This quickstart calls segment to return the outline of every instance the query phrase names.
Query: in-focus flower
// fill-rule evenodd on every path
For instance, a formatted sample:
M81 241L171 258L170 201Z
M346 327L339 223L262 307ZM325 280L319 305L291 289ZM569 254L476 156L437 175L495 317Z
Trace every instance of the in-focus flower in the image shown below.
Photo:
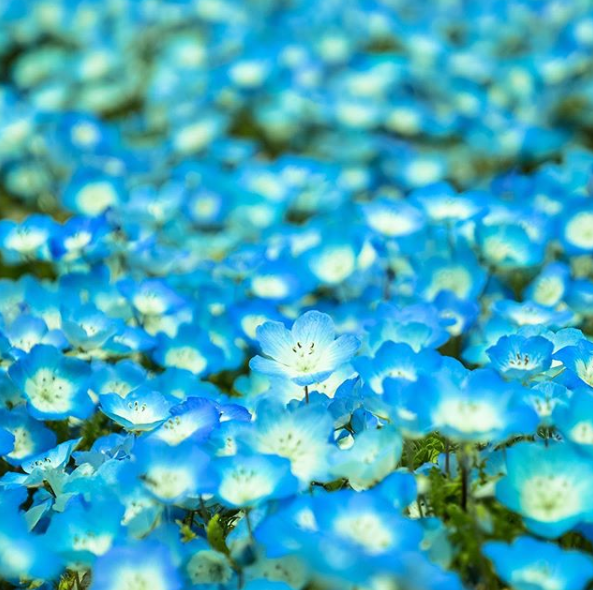
M296 320L290 332L281 322L268 322L257 328L257 337L265 357L257 356L250 361L250 366L253 370L272 376L283 376L302 386L307 386L326 379L342 365L350 361L358 349L360 342L354 335L343 335L335 339L335 330L333 322L328 315L315 311L309 311Z

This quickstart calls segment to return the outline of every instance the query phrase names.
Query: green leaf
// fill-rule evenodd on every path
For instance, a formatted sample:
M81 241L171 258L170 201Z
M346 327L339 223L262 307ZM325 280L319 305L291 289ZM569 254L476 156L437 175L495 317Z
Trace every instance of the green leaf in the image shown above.
M219 514L215 514L208 522L206 531L207 535L207 539L212 548L229 556L230 552L226 544L225 539L224 530L220 522L220 518Z

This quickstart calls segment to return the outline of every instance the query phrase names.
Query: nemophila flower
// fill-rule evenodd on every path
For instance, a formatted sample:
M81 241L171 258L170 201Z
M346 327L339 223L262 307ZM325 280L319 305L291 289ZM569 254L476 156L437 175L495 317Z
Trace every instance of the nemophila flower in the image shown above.
M68 462L74 449L80 442L81 438L66 441L50 449L32 457L27 458L20 463L21 467L25 473L32 474L37 472L42 473L63 468Z
M422 395L410 400L410 408L418 417L419 423L438 431L454 440L482 442L499 441L516 434L534 432L538 422L536 413L523 401L523 390L515 384L505 382L491 369L480 369L469 373L461 382L453 382L450 377L444 375L426 383L427 388Z
M248 300L232 307L229 312L235 323L239 328L249 344L256 344L257 340L256 331L259 326L269 321L281 321L285 318L268 303L257 300Z
M155 339L147 333L142 328L125 325L120 323L116 333L107 340L102 347L103 351L108 354L112 354L116 356L124 356L128 354L142 352L148 352L154 348L156 344Z
M106 341L116 333L121 323L115 320L92 305L84 305L74 309L70 308L62 310L62 330L73 348L77 348L86 351L97 349L101 347Z
M66 221L63 226L57 226L49 243L49 248L53 259L67 264L81 261L87 263L91 263L109 254L109 247L107 239L112 229L104 216L97 217L73 217Z
M115 393L124 398L130 393L142 385L147 379L147 374L145 369L140 365L130 360L123 360L115 364L103 364L93 365L93 373L91 378L90 389L94 392L100 395L104 394Z
M305 254L305 258L312 273L318 280L324 284L332 286L340 284L347 279L357 270L358 264L357 258L360 252L360 246L354 238L354 236L349 236L350 239L338 238L328 239L324 239L321 244L309 250Z
M473 301L460 299L452 293L447 291L442 291L436 298L434 302L439 311L439 315L446 324L446 328L450 335L454 337L466 333L476 321L479 316L480 310L478 304Z
M93 571L93 578L91 588L95 590L116 590L120 588L162 590L179 590L184 586L179 573L174 565L170 552L164 545L150 541L142 541L130 545L114 547L96 561Z
M178 405L172 407L170 411L171 416L149 436L153 439L160 440L171 446L176 446L187 440L198 442L206 440L212 431L220 425L220 412L216 405L210 400L197 397L189 397L187 400Z
M152 431L166 421L170 416L171 403L161 394L143 385L131 392L124 398L116 393L104 394L100 396L100 410L118 424L130 431Z
M44 344L51 345L61 350L67 348L67 341L61 330L49 330L44 320L40 318L26 314L21 314L3 331L11 346L10 355L16 359L29 352L36 344Z
M568 265L558 262L547 265L541 272L530 284L525 291L526 297L541 305L553 307L559 304L563 299L568 291L570 278L570 269Z
M82 418L88 417L93 409L93 403L88 394L89 379L91 371L89 365L82 360L65 356L55 347L47 345L35 345L29 353L18 360L9 369L9 376L26 398L28 408L32 416L38 419L58 420L71 416Z
M310 291L314 284L314 280L304 261L289 256L285 254L273 260L265 260L254 269L249 280L249 287L254 296L260 299L275 302L287 302L296 301Z
M588 454L593 451L593 397L588 389L581 388L574 391L570 397L563 404L559 404L554 407L552 418L553 423L563 436L566 441L573 444L581 451Z
M369 227L379 234L388 238L398 238L408 236L421 230L425 224L424 213L404 200L384 199L377 199L363 207L363 213Z
M220 552L212 549L205 540L199 537L186 544L187 554L187 563L184 564L184 570L191 583L195 585L199 588L214 584L225 584L230 583L234 576L236 575L227 556Z
M312 506L319 537L303 550L310 563L327 575L360 582L382 572L397 572L399 568L399 553L417 550L422 536L422 529L418 524L395 513L389 504L380 496L372 492L358 493L347 489L329 494L325 493L313 498Z
M68 501L63 512L59 512L52 516L46 535L52 542L52 547L62 558L69 568L76 569L84 569L92 564L98 556L102 555L109 550L119 536L121 528L121 520L124 512L123 507L118 504L116 497L95 498L89 503L79 494Z
M391 506L403 513L416 499L417 495L417 486L414 474L398 470L389 475L374 488Z
M496 484L496 497L503 504L512 510L522 515L526 526L533 533L548 538L555 538L565 533L581 522L591 520L590 496L593 490L593 469L585 457L566 444L556 443L546 447L541 444L518 443L506 451L507 474Z
M298 480L291 472L291 462L285 458L271 455L248 455L242 454L231 457L222 457L216 460L214 465L219 477L220 481L216 495L224 505L239 508L253 507L265 501L290 497L298 491Z
M559 236L565 251L569 254L583 254L593 252L593 230L591 229L593 224L593 213L591 210L591 206L588 200L580 199L570 204L562 216L562 225L560 229Z
M360 341L353 335L343 335L335 339L335 329L330 316L316 311L310 311L298 318L290 331L281 322L268 322L257 328L257 337L265 357L257 356L250 361L250 369L272 376L284 376L299 385L306 386L325 380L342 365L350 361L358 349Z
M524 399L537 413L540 420L540 424L547 426L553 425L556 421L555 413L562 409L569 406L572 392L559 383L544 381L533 386L529 391L525 393Z
M527 337L515 335L501 337L495 346L491 347L486 351L492 362L492 366L501 374L510 378L525 380L533 376L544 372L550 368L552 360L553 344L545 338L539 336Z
M375 393L382 394L384 379L398 379L415 382L420 374L431 374L438 370L441 364L441 357L436 351L428 350L416 353L407 343L396 343L389 341L381 345L372 357L361 356L353 359L353 365L364 381Z
M46 535L42 536L29 532L23 513L19 511L17 506L3 510L4 516L0 524L0 577L14 584L19 584L23 580L54 580L59 574L63 567L62 561L52 548L51 538Z
M487 195L474 192L456 193L450 184L446 182L441 182L414 190L410 195L410 200L417 202L422 208L433 223L444 223L451 224L476 217L480 212L485 211L485 201Z
M125 200L125 188L120 178L98 170L81 168L74 174L65 188L61 200L63 205L68 209L76 213L90 217L95 217L99 216L109 209L120 205Z
M580 551L570 550L565 550L552 543L538 540L523 536L517 538L510 544L493 541L485 543L483 549L484 554L491 560L498 575L503 581L518 590L547 590L551 588L556 588L566 590L583 590L593 576L593 559L588 555Z
M73 457L78 465L89 464L96 469L111 459L123 459L130 456L135 439L132 435L112 433L96 439L91 447L89 451L78 451L73 453Z
M489 265L498 269L518 269L536 266L542 262L544 253L543 245L531 239L527 231L518 223L492 223L488 225L483 224L478 228L477 239L481 253Z
M344 450L335 450L331 459L332 463L331 470L332 475L337 478L341 477L347 479L351 487L356 490L366 489L379 482L395 469L401 457L403 445L403 440L399 431L392 427L386 426L379 429L368 429L355 436L352 446Z
M42 215L31 215L20 223L9 220L0 220L0 248L3 258L8 262L14 264L33 259L48 259L48 243L55 230L55 223L50 217Z
M487 274L471 253L462 251L451 257L433 257L422 262L418 278L418 287L427 301L433 301L442 291L448 291L454 294L460 299L472 299L481 293L485 283Z
M223 369L224 356L222 350L212 343L210 336L206 331L192 324L183 324L172 338L163 333L156 334L156 346L152 354L156 362L161 366L186 370L197 376L215 373Z
M140 477L149 491L159 500L167 504L177 503L204 493L214 493L217 488L217 480L210 463L210 457L202 451L191 441L184 442L177 446L173 447L156 440L146 439L136 444L134 452Z
M13 443L13 449L4 454L4 458L10 465L17 465L33 456L37 455L55 446L56 442L56 436L54 432L48 428L41 422L30 417L24 405L10 410L0 410L0 428L11 434L14 438Z
M576 345L563 347L554 354L554 359L562 362L563 366L581 382L593 388L593 343L583 337Z
M14 451L15 441L15 436L9 431L3 428L0 428L0 456L6 455Z
M371 350L375 351L386 341L409 344L413 350L417 352L423 349L431 349L440 347L451 337L445 326L452 323L441 318L438 309L432 304L422 304L410 305L403 308L397 308L388 304L380 304L377 310L379 317L375 325L369 328L368 343Z
M312 481L328 481L328 462L332 447L329 442L333 432L333 421L325 407L318 405L301 406L290 410L274 401L261 403L257 406L255 423L248 435L247 442L254 451L259 453L284 457L290 460L293 474L307 487Z
M181 297L162 280L154 279L148 279L139 283L125 279L117 284L118 289L121 293L129 302L132 307L141 317L146 316L159 316L165 314L171 314L178 310L186 302Z
M531 301L518 302L510 300L501 300L495 302L492 307L493 311L518 326L539 325L557 329L569 326L574 314L568 309L556 310L535 303Z

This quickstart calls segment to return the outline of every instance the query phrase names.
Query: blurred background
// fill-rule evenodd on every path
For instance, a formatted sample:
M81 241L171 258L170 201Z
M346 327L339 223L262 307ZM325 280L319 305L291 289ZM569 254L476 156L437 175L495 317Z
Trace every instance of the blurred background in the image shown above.
M189 193L183 200L194 204L185 214L215 226L222 211L215 199L196 198L194 189L208 176L210 190L227 202L256 203L256 215L240 208L243 222L262 228L280 211L298 220L321 208L333 208L378 188L400 193L446 179L459 188L484 184L494 174L507 169L529 170L543 162L579 158L591 145L593 118L593 3L589 0L192 0L18 0L0 5L0 203L2 215L17 218L32 210L48 211L59 219L74 213L97 215L138 187L176 179ZM80 181L101 183L89 208L71 197ZM262 213L271 202L275 211Z

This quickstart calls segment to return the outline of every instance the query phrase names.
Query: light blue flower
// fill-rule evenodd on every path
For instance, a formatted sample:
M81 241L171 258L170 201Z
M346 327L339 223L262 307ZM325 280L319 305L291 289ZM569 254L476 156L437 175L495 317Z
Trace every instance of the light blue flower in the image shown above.
M94 405L88 394L89 379L91 371L89 365L84 361L63 355L55 347L47 345L36 345L31 350L29 354L21 358L10 367L9 374L12 380L26 397L29 410L32 416L38 419L61 419L71 416L82 418L88 417L92 412Z
M593 558L581 551L565 550L550 542L540 541L526 536L522 536L515 539L511 544L500 542L491 541L484 544L483 549L484 554L493 562L496 572L503 581L517 590L547 590L551 588L558 588L564 590L583 590L593 576Z
M491 347L486 351L492 362L493 367L504 376L524 381L535 375L545 372L551 366L552 360L553 344L545 338L539 336L525 337L518 335L511 335L500 338L495 346Z
M326 379L342 365L350 361L358 349L360 343L356 337L351 335L343 335L335 339L335 330L332 320L328 315L315 311L309 311L296 320L290 332L281 322L268 322L257 328L257 337L265 357L257 356L250 361L250 369L272 376L285 376L299 385L308 386Z
M114 547L98 559L95 565L93 579L91 586L92 590L117 590L123 583L130 587L143 588L149 588L153 590L181 590L183 584L179 573L175 567L169 550L163 545L150 541L144 541L133 544Z
M243 454L230 457L224 457L217 459L215 465L220 481L216 495L224 505L240 508L252 507L272 499L286 498L295 494L298 488L298 481L291 471L291 463L287 459L271 455L247 455Z
M585 457L579 454L566 444L555 443L546 448L541 444L518 443L506 451L507 474L496 484L496 497L504 505L523 516L526 527L535 534L548 538L556 538L582 522L593 519L593 513L589 500L593 491L593 468Z

